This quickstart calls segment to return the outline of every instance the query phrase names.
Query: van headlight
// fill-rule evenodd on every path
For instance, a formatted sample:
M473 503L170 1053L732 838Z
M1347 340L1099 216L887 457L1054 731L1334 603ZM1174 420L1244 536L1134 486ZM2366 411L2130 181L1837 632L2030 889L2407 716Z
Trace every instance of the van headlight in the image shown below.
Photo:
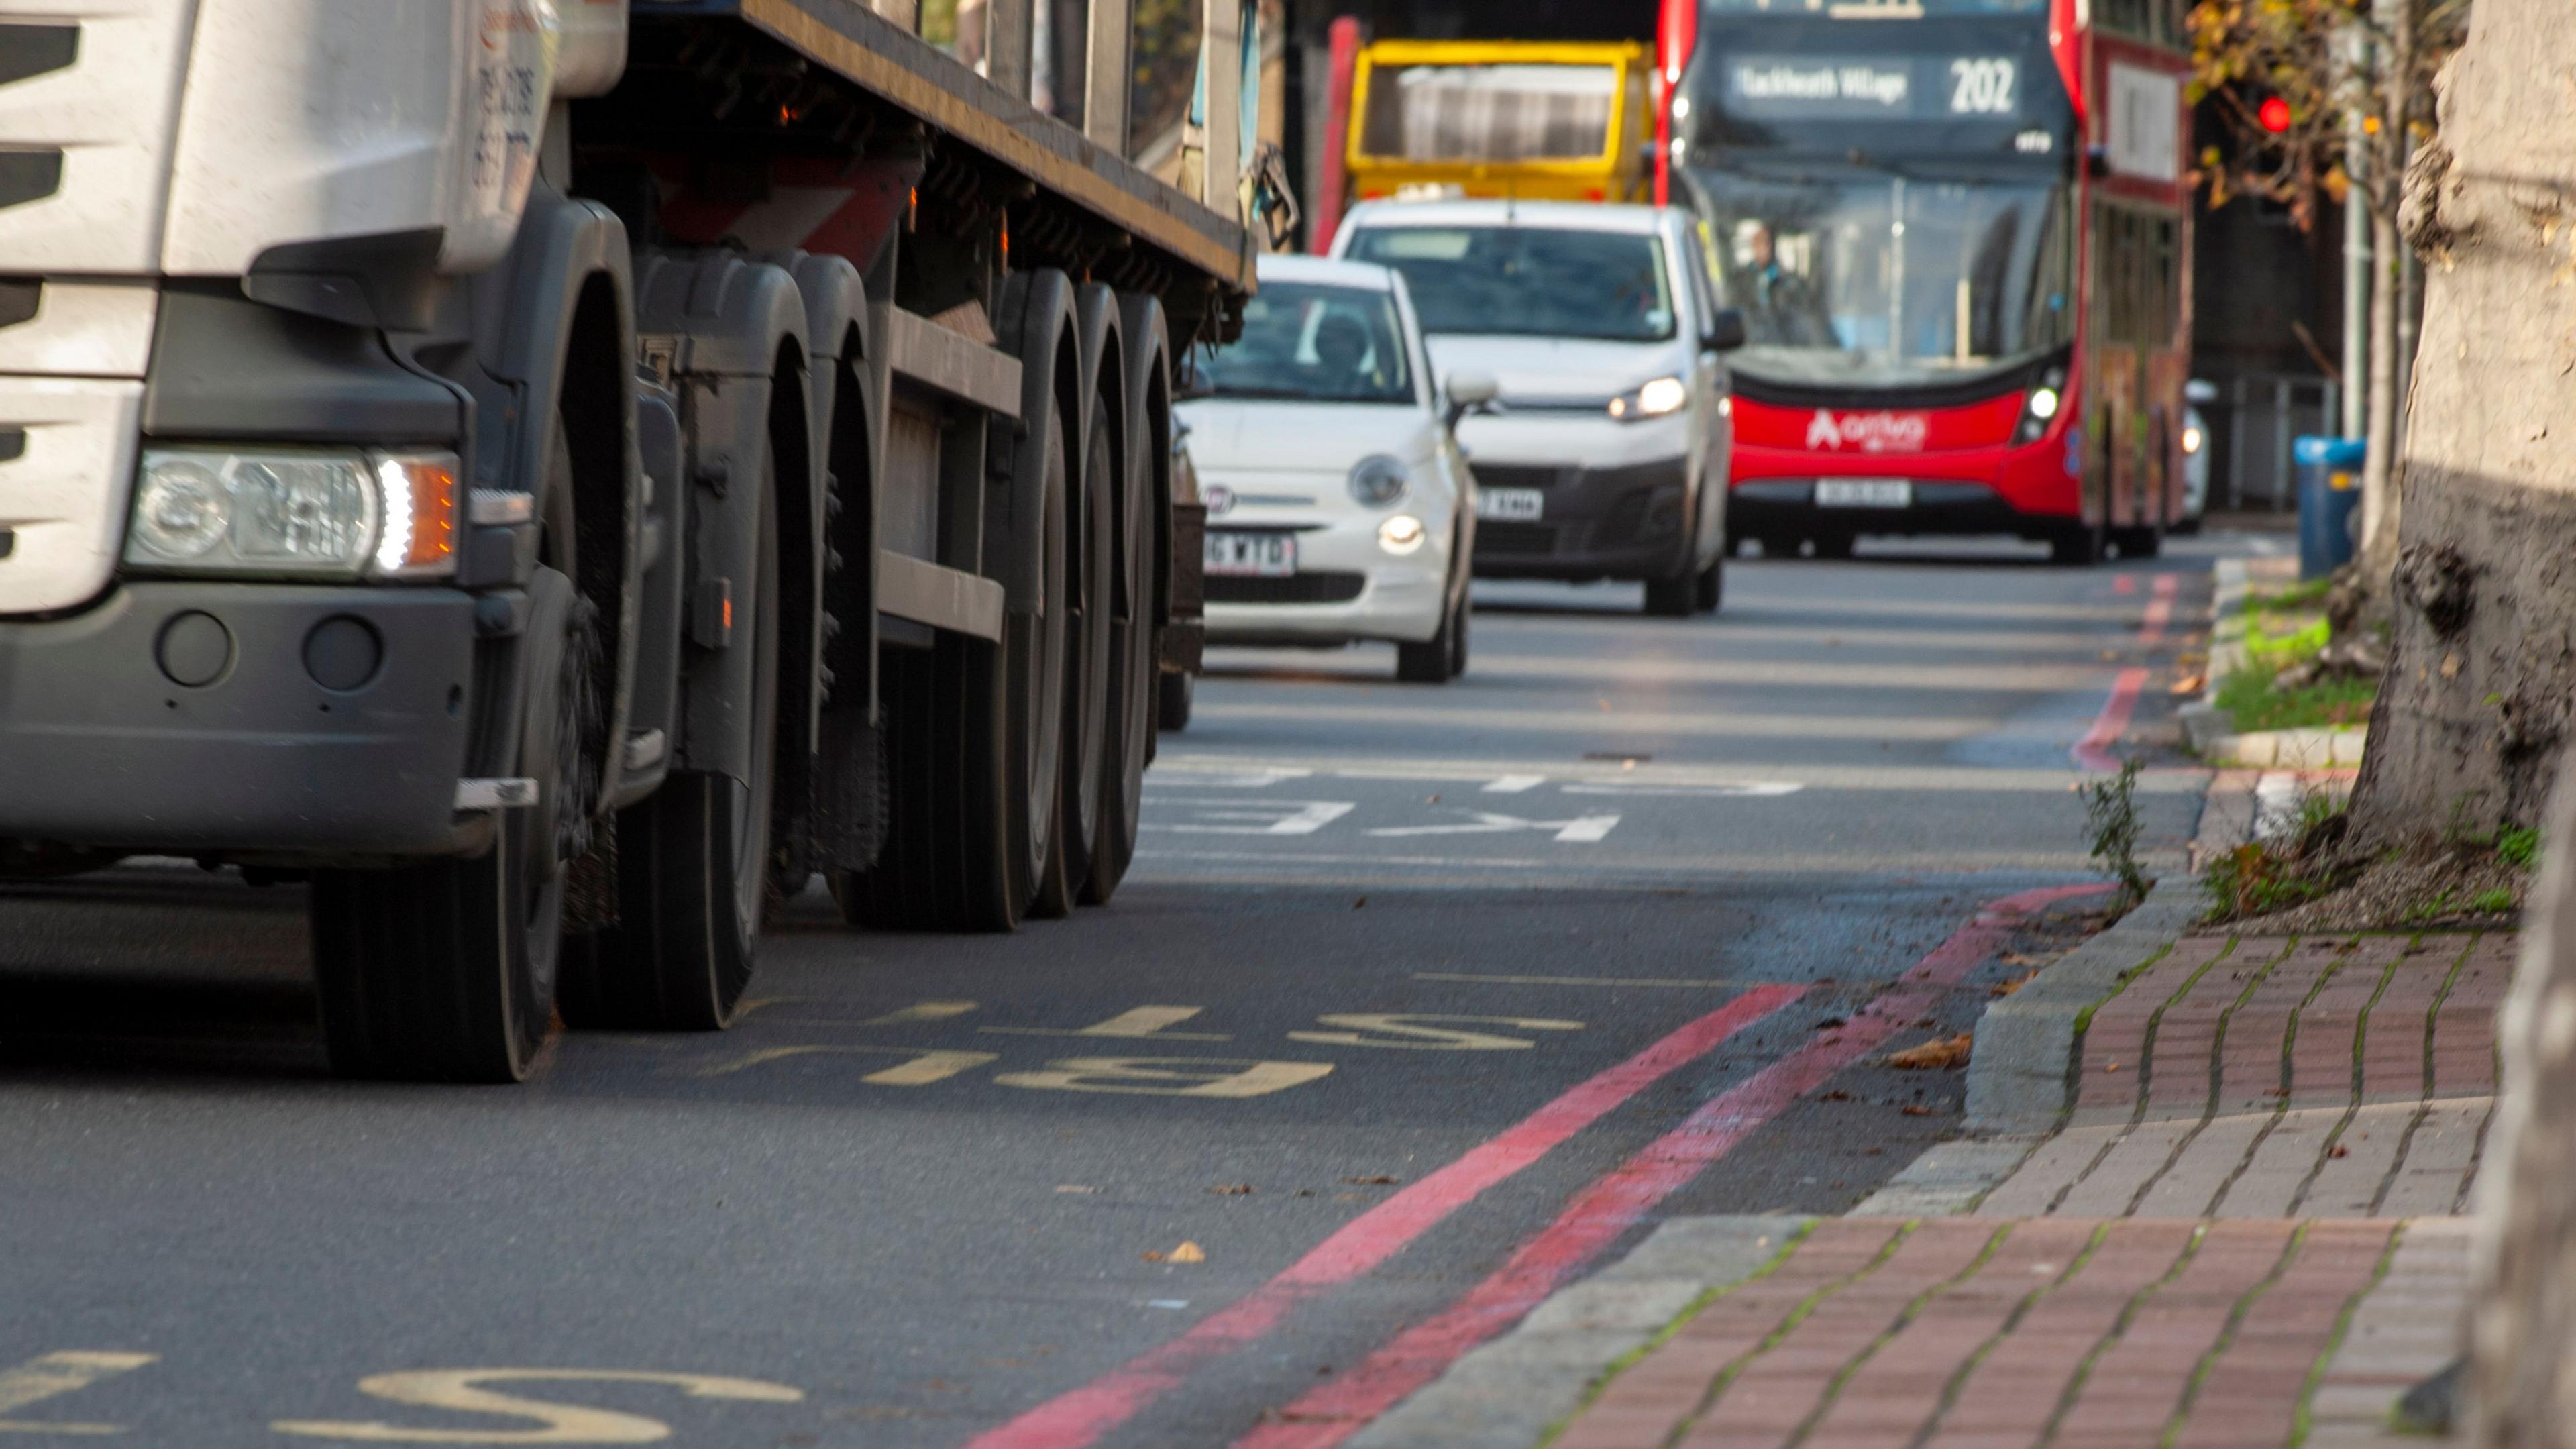
M1637 421L1669 415L1682 409L1689 401L1688 385L1678 377L1663 377L1650 381L1610 402L1607 409L1612 417L1625 421Z
M1409 471L1401 460L1384 454L1362 459L1351 471L1347 482L1351 496L1362 505L1375 508L1389 507L1402 500L1409 486Z
M455 567L459 459L452 454L289 448L171 448L148 448L142 455L124 561L130 567L161 573L298 577L322 579L419 579L449 576Z

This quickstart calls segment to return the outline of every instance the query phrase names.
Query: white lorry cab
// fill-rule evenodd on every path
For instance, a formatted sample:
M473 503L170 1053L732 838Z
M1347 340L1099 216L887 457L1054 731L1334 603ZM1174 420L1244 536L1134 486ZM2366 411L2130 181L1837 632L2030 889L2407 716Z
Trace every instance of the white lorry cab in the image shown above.
M309 882L313 953L330 1059L348 1074L471 1081L523 1077L557 1008L570 1025L712 1030L730 1022L753 968L764 899L826 877L852 923L989 931L1109 898L1131 858L1159 670L1197 650L1198 512L1173 486L1171 356L1230 334L1253 283L1231 133L1238 78L1217 65L1204 174L1185 195L1125 161L1124 0L1107 0L1090 115L1068 123L1028 104L1029 8L997 5L988 80L856 0L156 0L46 8L5 0L0 55L0 879L70 873L148 852Z

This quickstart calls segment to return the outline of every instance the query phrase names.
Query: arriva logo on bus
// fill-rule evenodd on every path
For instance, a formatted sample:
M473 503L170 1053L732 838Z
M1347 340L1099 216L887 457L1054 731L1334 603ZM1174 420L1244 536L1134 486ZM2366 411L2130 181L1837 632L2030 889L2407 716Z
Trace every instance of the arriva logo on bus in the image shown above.
M1831 410L1819 409L1807 429L1806 446L1810 449L1842 450L1851 447L1867 453L1921 451L1928 441L1929 419L1920 412L1892 412L1846 413L1838 418Z

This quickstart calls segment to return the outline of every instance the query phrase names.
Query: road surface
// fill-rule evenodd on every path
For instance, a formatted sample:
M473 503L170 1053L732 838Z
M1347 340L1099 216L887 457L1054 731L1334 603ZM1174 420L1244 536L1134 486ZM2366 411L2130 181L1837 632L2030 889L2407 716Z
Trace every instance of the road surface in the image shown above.
M1966 1028L1994 988L2071 938L2091 903L2077 765L2148 753L2138 798L2150 846L2189 835L2202 777L2153 749L2221 540L2155 562L2068 571L2013 546L1914 547L1846 563L1738 562L1716 619L1641 619L1633 586L1480 585L1471 673L1443 689L1393 683L1391 651L1216 651L1191 730L1164 738L1137 876L1113 906L1006 938L877 937L842 930L819 892L794 903L771 937L748 1019L725 1036L561 1035L542 1080L522 1090L348 1086L324 1076L307 984L299 892L152 862L0 897L0 1440L215 1448L340 1442L932 1446L1325 1445L1668 1213L1840 1212L1957 1123L1962 1076L1887 1069L1883 1052ZM1982 906L2010 899L2030 923L1975 925Z

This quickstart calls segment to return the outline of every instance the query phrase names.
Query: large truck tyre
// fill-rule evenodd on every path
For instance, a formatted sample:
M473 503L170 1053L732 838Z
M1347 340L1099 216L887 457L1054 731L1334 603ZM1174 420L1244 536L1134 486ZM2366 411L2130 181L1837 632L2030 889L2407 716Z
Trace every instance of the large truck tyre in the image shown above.
M1063 918L1082 900L1100 853L1110 752L1107 718L1114 608L1116 458L1110 408L1094 392L1078 490L1068 517L1063 747L1056 841L1032 913L1042 918Z
M536 805L499 812L491 847L478 856L383 870L316 871L308 910L326 1048L334 1071L348 1077L447 1082L512 1083L528 1077L554 1015L567 864L585 849L598 772L581 743L594 736L598 702L591 684L599 641L597 615L575 587L571 455L559 425L549 468L539 566L528 588L513 774L537 782Z
M782 625L778 501L775 458L764 454L760 471L760 537L746 629L737 625L753 652L752 747L748 780L708 771L674 771L653 795L619 813L616 821L618 924L567 943L559 1006L568 1025L581 1028L714 1031L730 1027L756 965L758 934L766 898L776 778Z
M834 874L830 884L846 921L881 930L946 931L1007 931L1019 918L1010 838L1000 826L1011 814L1009 677L1003 648L982 640L944 634L927 650L888 645L881 652L885 734L890 761L888 841L875 868Z
M1158 709L1156 627L1163 587L1160 519L1168 507L1171 413L1166 326L1158 300L1131 294L1120 299L1124 346L1127 447L1117 505L1115 596L1106 672L1108 683L1100 844L1083 897L1088 904L1106 904L1131 869L1141 827L1143 777L1154 753Z

